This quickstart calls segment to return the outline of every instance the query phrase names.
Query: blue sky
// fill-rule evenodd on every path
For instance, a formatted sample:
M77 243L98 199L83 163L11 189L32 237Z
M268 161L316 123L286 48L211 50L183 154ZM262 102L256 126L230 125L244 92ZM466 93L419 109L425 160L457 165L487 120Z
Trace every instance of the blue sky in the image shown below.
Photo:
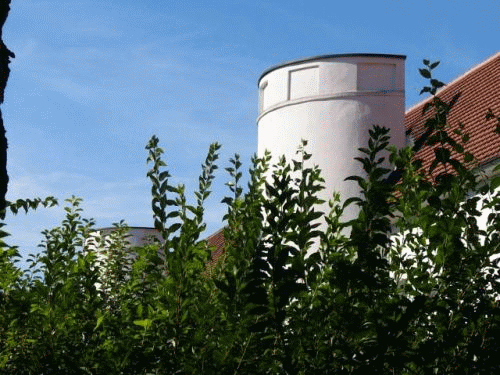
M218 140L223 146L214 192L207 205L206 216L209 234L220 227L225 208L220 202L225 193L227 159L238 151L246 169L257 144L257 79L265 68L289 60L313 55L343 53L382 53L406 55L406 106L410 107L422 99L418 94L424 82L417 72L423 58L442 61L436 75L446 83L498 51L500 8L497 0L457 1L434 0L430 1L253 1L65 0L13 0L3 36L5 43L16 54L2 109L9 143L8 166L10 178L8 200L52 195L62 200L72 195L81 196L86 216L95 218L98 226L107 226L122 219L132 226L152 226L145 145L154 133L160 138L174 182L183 183L192 192L210 143ZM58 225L63 216L62 208L51 208L7 218L10 243L19 245L22 255L36 251L36 245L41 239L40 230Z

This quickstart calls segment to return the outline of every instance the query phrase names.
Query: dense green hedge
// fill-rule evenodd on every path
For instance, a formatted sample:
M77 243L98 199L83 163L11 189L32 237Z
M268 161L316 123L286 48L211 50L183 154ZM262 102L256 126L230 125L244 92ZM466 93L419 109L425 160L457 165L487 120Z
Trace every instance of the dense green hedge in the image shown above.
M173 373L222 374L492 374L500 372L500 324L498 262L491 258L500 251L500 212L499 177L480 184L479 172L470 167L474 160L462 147L468 136L464 133L458 143L448 136L446 118L451 105L435 97L429 109L436 114L426 125L431 132L425 143L435 148L436 159L430 169L445 165L445 171L437 176L421 169L410 148L390 150L395 172L383 168L379 153L389 146L388 130L377 126L370 131L371 140L359 159L366 175L349 178L359 184L362 197L349 199L345 203L359 205L359 217L343 223L341 199L334 195L328 213L317 212L317 194L323 187L319 169L308 166L305 142L298 150L297 159L270 166L270 155L253 159L247 189L240 187L241 165L238 155L230 160L226 220L224 256L208 271L206 266L211 250L199 236L204 231L203 205L210 192L219 145L211 146L200 177L195 206L187 205L183 186L171 186L156 136L147 145L155 225L166 242L134 249L137 259L130 263L124 241L127 232L122 222L111 240L99 245L105 261L84 245L94 222L82 219L79 198L68 199L66 220L57 228L46 232L40 254L32 258L30 270L17 269L18 250L0 242L0 374L169 374ZM431 80L425 91L435 94L441 83L431 77L435 64L427 63L420 73ZM50 200L10 202L10 211L54 203ZM479 228L476 221L485 207L491 209L486 228ZM453 149L466 158L463 163L450 156ZM478 190L485 199L472 195ZM490 113L488 119L500 121Z

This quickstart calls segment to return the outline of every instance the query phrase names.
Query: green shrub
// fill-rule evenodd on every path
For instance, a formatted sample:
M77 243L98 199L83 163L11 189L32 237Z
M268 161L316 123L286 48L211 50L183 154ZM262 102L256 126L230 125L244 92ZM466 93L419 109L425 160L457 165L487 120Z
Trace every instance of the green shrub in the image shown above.
M171 186L156 136L147 145L154 223L164 242L134 249L126 247L126 225L119 223L110 243L100 246L109 253L103 264L85 242L93 228L93 222L82 218L79 198L68 199L65 219L60 227L46 231L40 254L32 258L30 271L16 268L17 249L0 242L0 374L167 374L171 373L342 374L489 374L498 372L500 326L498 265L500 213L499 178L481 185L477 173L452 156L451 149L463 155L467 163L472 160L461 145L447 136L449 104L435 97L427 109L436 112L428 124L430 135L426 142L437 150L430 172L443 164L445 171L435 176L422 169L410 148L390 149L387 129L377 126L370 131L370 142L359 159L366 176L348 177L359 184L361 195L342 202L337 194L332 197L330 213L317 212L323 181L318 167L309 167L305 141L299 148L297 160L281 160L271 168L269 154L252 160L247 190L241 186L241 163L237 155L230 160L227 204L224 257L207 273L211 250L201 236L204 229L204 201L209 196L220 145L211 145L200 175L195 207L187 204L184 186ZM443 84L431 77L435 64L427 63L420 73L431 81L423 91L433 93ZM397 176L383 166L379 153L389 147ZM358 205L358 217L350 222L343 222L342 211L350 204ZM24 200L9 204L12 212L42 203L50 206L51 200L31 204ZM491 209L486 228L478 228L477 221L483 208ZM470 193L477 191L488 196L484 200ZM136 256L130 264L130 252Z

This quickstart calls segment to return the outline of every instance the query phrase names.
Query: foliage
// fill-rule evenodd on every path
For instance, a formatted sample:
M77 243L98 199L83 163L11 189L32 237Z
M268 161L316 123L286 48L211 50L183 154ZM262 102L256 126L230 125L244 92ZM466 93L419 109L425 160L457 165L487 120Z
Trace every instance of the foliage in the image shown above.
M0 3L0 104L3 104L4 98L5 90L10 73L9 62L10 64L10 59L15 57L14 53L7 48L2 38L3 27L6 21L10 8L11 0L5 0ZM6 135L6 131L3 120L1 110L0 111L0 218L3 219L2 213L6 207L6 201L5 199L7 192L9 177L7 171L7 151L8 145Z
M367 147L359 150L363 175L347 177L359 185L360 195L343 201L334 193L328 214L318 210L322 202L317 195L324 188L320 170L308 163L307 142L300 144L295 160L279 159L273 166L269 153L252 159L247 190L241 186L241 162L238 154L230 159L227 206L224 255L209 269L212 250L202 238L204 203L209 196L220 145L211 145L194 195L195 205L188 205L184 185L173 186L156 136L147 144L154 224L164 241L133 249L127 244L127 226L121 221L109 237L93 232L93 221L83 219L78 197L67 200L66 217L61 226L45 232L40 254L32 258L29 272L16 268L17 249L0 242L0 374L165 374L169 373L348 374L489 374L499 371L497 338L500 332L498 256L500 240L500 198L498 177L482 182L480 172L472 168L474 157L465 151L469 136L461 129L451 138L447 116L457 97L446 103L435 94L443 84L431 76L437 64L425 60L421 73L431 84L422 90L435 95L424 111L431 111L425 143L435 149L435 159L427 171L409 148L399 150L389 146L388 130L374 125ZM358 217L348 222L343 221L342 212L350 204L358 205ZM388 150L399 177L394 179L385 156ZM482 210L490 210L485 228L477 224ZM29 200L11 205L11 211L32 206ZM499 118L489 112L487 121Z

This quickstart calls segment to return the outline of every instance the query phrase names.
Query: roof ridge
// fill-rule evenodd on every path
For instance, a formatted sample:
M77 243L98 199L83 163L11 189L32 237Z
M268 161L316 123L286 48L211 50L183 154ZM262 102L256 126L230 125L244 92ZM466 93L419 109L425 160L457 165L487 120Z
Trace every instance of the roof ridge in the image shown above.
M461 80L467 76L480 69L485 65L486 65L498 58L500 59L500 51L498 51L479 64L474 66L463 73L451 81L447 83L444 87L438 90L437 94L446 89L450 86L456 83ZM424 104L432 99L432 96L422 100L416 104L412 106L405 111L405 115L412 111L416 108Z
M210 239L215 237L221 233L223 233L224 230L226 226L223 226L223 227L217 230L203 239L206 241L208 241Z

